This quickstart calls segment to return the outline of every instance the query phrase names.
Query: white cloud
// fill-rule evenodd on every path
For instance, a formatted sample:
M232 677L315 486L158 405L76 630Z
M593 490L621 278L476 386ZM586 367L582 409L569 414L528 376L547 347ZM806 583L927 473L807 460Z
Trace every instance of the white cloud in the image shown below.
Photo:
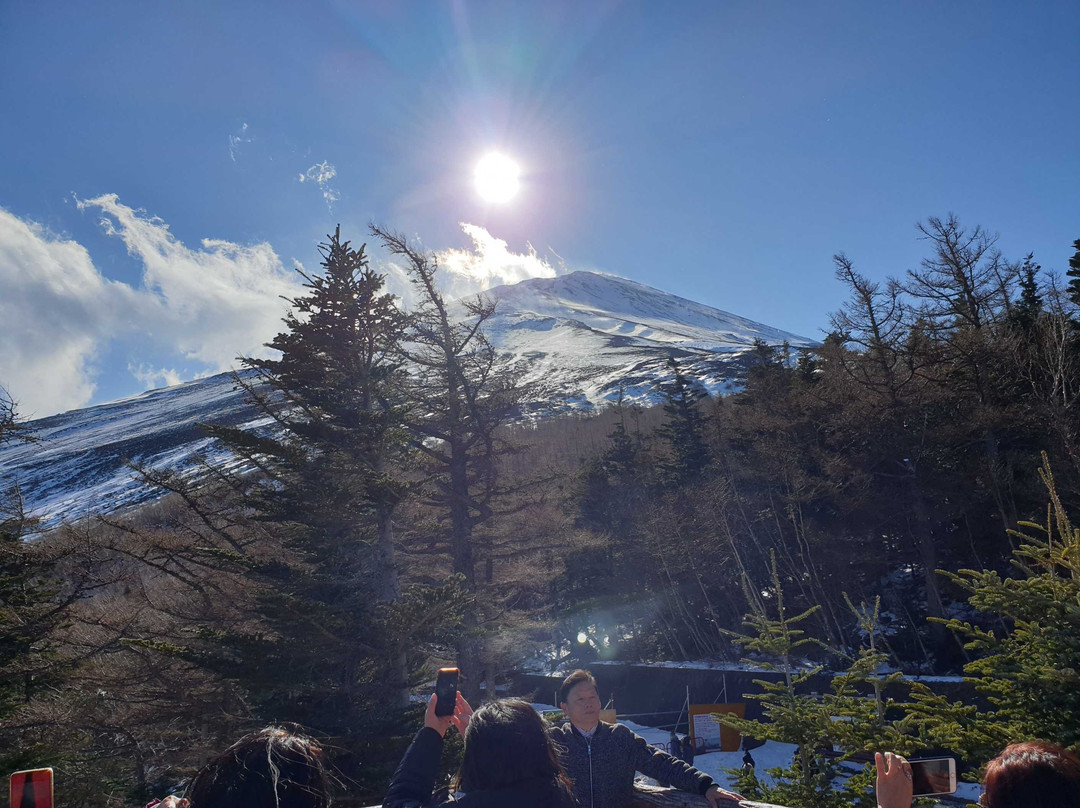
M229 154L232 161L235 162L243 144L250 143L255 139L247 136L249 126L245 121L235 135L231 133L228 137L228 142Z
M101 223L107 233L121 237L131 255L142 261L143 275L138 325L191 359L217 370L231 368L237 355L266 355L262 344L279 331L287 305L280 297L293 297L300 289L291 270L286 269L272 247L267 243L245 246L222 240L202 239L202 249L191 249L177 240L163 221L121 204L115 194L108 194L78 203L80 209L97 208L103 212Z
M58 237L36 224L24 221L0 208L0 324L0 385L4 385L19 404L23 417L42 416L87 404L94 392L94 360L98 343L114 331L117 312L137 303L137 294L125 285L108 281L96 270L85 248L73 241Z
M525 253L516 253L510 250L506 241L492 235L482 226L461 222L460 227L473 243L472 250L448 249L434 251L439 263L439 288L448 298L455 299L477 294L497 286L517 283L532 278L552 278L565 271L565 266L556 254L556 266L541 257L530 243ZM395 263L389 262L380 267L387 275L387 288L400 297L407 308L413 304L414 293L409 284L404 270Z
M140 383L146 390L177 385L184 381L182 376L177 370L164 368L156 369L146 364L135 365L129 362L128 370Z
M324 160L312 166L305 172L299 175L299 182L313 182L317 184L327 205L328 211L333 212L332 205L340 199L340 194L330 187L330 182L336 175L336 167Z
M263 344L279 332L287 305L281 296L294 297L302 290L268 243L244 246L226 241L205 239L197 250L178 242L165 223L120 203L113 193L77 203L80 209L100 209L104 231L123 240L129 252L143 264L143 282L139 288L102 277L83 245L57 236L0 208L0 381L19 404L23 417L39 417L88 404L95 391L96 359L111 340L135 339L174 351L214 372L233 367L237 355L267 355ZM177 371L154 369L136 362L130 372L146 383L173 383L180 380Z

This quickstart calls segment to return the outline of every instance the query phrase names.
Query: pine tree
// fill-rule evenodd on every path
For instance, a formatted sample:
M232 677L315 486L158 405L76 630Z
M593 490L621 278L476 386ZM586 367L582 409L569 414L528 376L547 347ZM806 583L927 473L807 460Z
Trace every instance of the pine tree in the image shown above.
M405 259L405 270L417 293L418 303L411 315L407 334L400 344L400 354L414 370L404 391L412 412L408 424L413 448L425 459L425 501L446 515L452 571L461 577L469 594L478 593L477 567L478 553L477 528L494 518L496 500L509 492L499 484L497 459L511 451L501 431L519 404L523 392L511 367L500 357L485 334L485 325L495 312L495 301L482 296L450 304L438 287L438 259L414 248L404 236L372 225L371 232L380 239L391 254ZM463 630L457 640L456 659L463 672L462 691L466 698L477 700L488 674L484 653L479 600L473 599L466 605ZM458 316L451 312L451 304L459 307Z
M972 709L953 705L921 683L910 684L900 672L889 670L889 658L879 645L879 603L855 605L845 593L844 598L864 641L852 654L844 654L807 635L800 626L820 608L815 606L794 617L788 615L774 556L769 600L775 602L775 617L767 613L764 600L748 593L748 599L755 605L744 624L750 631L749 635L734 635L752 657L745 661L763 669L783 674L778 681L754 680L762 692L744 696L762 703L764 721L717 715L720 722L750 737L796 745L792 765L768 770L769 781L762 781L752 772L735 772L738 792L751 799L800 808L823 806L872 808L875 804L868 788L873 781L873 766L854 767L856 756L886 749L908 755L940 745L947 737L945 727L952 727L958 716L969 720ZM847 660L847 668L831 677L828 691L818 696L804 692L825 667L806 665L806 657L816 650ZM907 701L897 700L894 694L906 691Z
M1072 242L1075 252L1068 262L1069 269L1066 272L1066 276L1070 279L1065 290L1069 299L1076 307L1080 308L1080 238Z
M635 502L639 501L643 489L638 459L644 445L640 435L631 434L626 425L627 408L623 401L623 391L620 390L614 409L616 421L607 437L609 444L604 452L584 464L579 502L579 520L582 526L603 533L610 533L621 538L629 534L635 521Z
M664 400L663 408L668 420L657 430L658 436L668 442L672 456L662 466L666 486L676 486L697 476L707 467L710 457L704 438L704 419L698 405L703 393L689 382L683 374L674 357L668 359L667 365L672 373L672 378L659 386Z
M1042 269L1033 259L1033 253L1028 253L1018 271L1019 278L1020 296L1016 303L1011 307L1008 318L1009 325L1025 335L1031 335L1034 330L1036 322L1043 309L1043 301L1039 289L1037 275Z
M1004 577L995 570L965 570L943 573L968 593L969 604L988 618L979 622L951 619L945 624L966 640L966 650L977 657L964 667L966 676L989 701L994 708L962 722L952 722L953 743L976 759L986 760L1008 743L1033 738L1048 739L1067 746L1080 746L1080 529L1072 523L1058 493L1045 453L1040 476L1050 497L1046 523L1019 522L1019 530L1011 532L1018 543L1011 559L1016 577Z
M39 546L26 543L26 537L35 529L35 520L26 513L20 489L14 479L2 478L0 495L0 728L22 707L31 703L37 695L55 685L58 673L53 657L55 646L53 632L62 620L68 602L58 597L61 587L48 554ZM19 420L13 399L0 387L0 445L17 440L34 440ZM18 737L6 737L6 733L0 735L0 766L9 771L33 763L29 756L31 751Z
M762 692L744 696L761 703L763 720L740 719L734 716L717 716L718 720L748 737L795 745L796 751L791 766L768 769L769 781L762 781L752 772L738 773L736 788L744 797L799 808L826 806L830 808L849 808L858 796L859 781L848 787L836 789L834 783L840 771L830 758L821 754L822 750L830 748L836 739L830 716L819 700L802 692L824 669L821 665L805 665L806 654L814 649L822 650L823 644L800 627L819 610L817 605L796 615L788 615L774 554L772 554L772 585L765 598L754 593L748 579L744 579L747 598L752 607L744 623L747 634L730 633L748 655L746 662L762 670L782 674L778 680L753 680ZM766 601L772 601L775 616L771 616L766 609Z
M396 350L409 320L383 288L384 279L369 267L364 244L357 251L340 240L340 227L323 248L325 274L309 276L301 272L310 295L292 300L293 310L285 317L285 329L268 346L281 352L281 359L245 359L244 365L257 371L255 384L243 382L251 396L264 403L288 436L282 446L318 452L315 465L327 466L318 475L319 485L331 487L316 494L340 503L326 513L333 530L351 522L362 523L374 516L377 538L376 564L369 564L367 541L353 545L379 587L379 601L390 604L400 596L392 528L394 510L407 489L400 469L405 457L405 410L400 391L406 377ZM309 520L317 512L308 503L312 492L287 490L271 498L281 509L303 511ZM213 429L212 433L245 443L247 433ZM280 395L284 406L273 405L264 390Z
M339 767L375 793L387 772L372 768L391 765L385 739L399 730L411 687L427 658L423 642L439 638L441 629L457 621L461 594L454 578L444 587L413 587L402 592L393 552L392 520L397 504L408 491L401 467L408 462L399 343L408 319L383 290L383 278L369 268L363 247L355 249L336 232L321 246L323 274L302 274L307 294L294 300L283 331L269 345L281 353L280 359L245 359L249 373L235 378L269 424L258 429L211 426L207 431L245 462L239 471L215 468L201 491L148 471L149 476L180 494L220 541L216 546L193 550L234 573L250 593L246 620L202 627L201 640L183 647L156 647L200 664L239 685L260 721L292 721L335 739ZM246 525L247 534L235 535L236 524Z

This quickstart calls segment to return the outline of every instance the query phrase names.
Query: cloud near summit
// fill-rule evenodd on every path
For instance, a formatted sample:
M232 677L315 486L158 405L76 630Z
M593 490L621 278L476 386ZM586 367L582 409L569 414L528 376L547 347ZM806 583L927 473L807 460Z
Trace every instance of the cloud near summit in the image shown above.
M531 244L527 244L525 253L514 253L506 241L493 235L482 226L461 222L460 227L472 242L472 249L449 248L433 252L438 261L440 290L451 300L481 293L501 285L507 285L534 278L553 278L565 271L560 258L553 264L540 255ZM400 265L391 261L380 268L387 273L387 288L401 299L407 308L412 306L414 294Z

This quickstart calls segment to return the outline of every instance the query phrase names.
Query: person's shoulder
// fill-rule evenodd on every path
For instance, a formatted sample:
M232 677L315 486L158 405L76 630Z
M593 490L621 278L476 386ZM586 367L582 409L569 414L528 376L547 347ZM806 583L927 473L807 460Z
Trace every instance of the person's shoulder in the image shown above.
M620 723L606 724L601 723L600 727L607 727L606 731L611 737L614 740L621 743L630 743L641 737L627 726Z

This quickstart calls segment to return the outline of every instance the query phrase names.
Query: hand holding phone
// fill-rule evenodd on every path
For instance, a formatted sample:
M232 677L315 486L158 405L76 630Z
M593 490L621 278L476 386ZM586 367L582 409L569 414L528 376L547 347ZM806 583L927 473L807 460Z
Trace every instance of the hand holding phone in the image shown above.
M956 762L954 758L945 757L941 758L915 759L909 761L911 769L914 796L926 796L952 794L957 790Z
M456 669L443 669L449 672L444 677L440 671L442 684L441 693L437 679L436 693L429 699L424 722L426 727L433 729L443 738L450 726L455 726L461 734L465 734L472 716L473 710L467 701L456 689ZM450 709L448 715L440 715L446 708L449 703ZM446 680L453 684L452 691Z
M11 774L9 778L9 802L10 808L53 808L53 770L49 768L19 771Z
M874 754L876 769L875 795L878 808L911 808L912 798L912 783L910 766L902 756L889 752L881 753Z

